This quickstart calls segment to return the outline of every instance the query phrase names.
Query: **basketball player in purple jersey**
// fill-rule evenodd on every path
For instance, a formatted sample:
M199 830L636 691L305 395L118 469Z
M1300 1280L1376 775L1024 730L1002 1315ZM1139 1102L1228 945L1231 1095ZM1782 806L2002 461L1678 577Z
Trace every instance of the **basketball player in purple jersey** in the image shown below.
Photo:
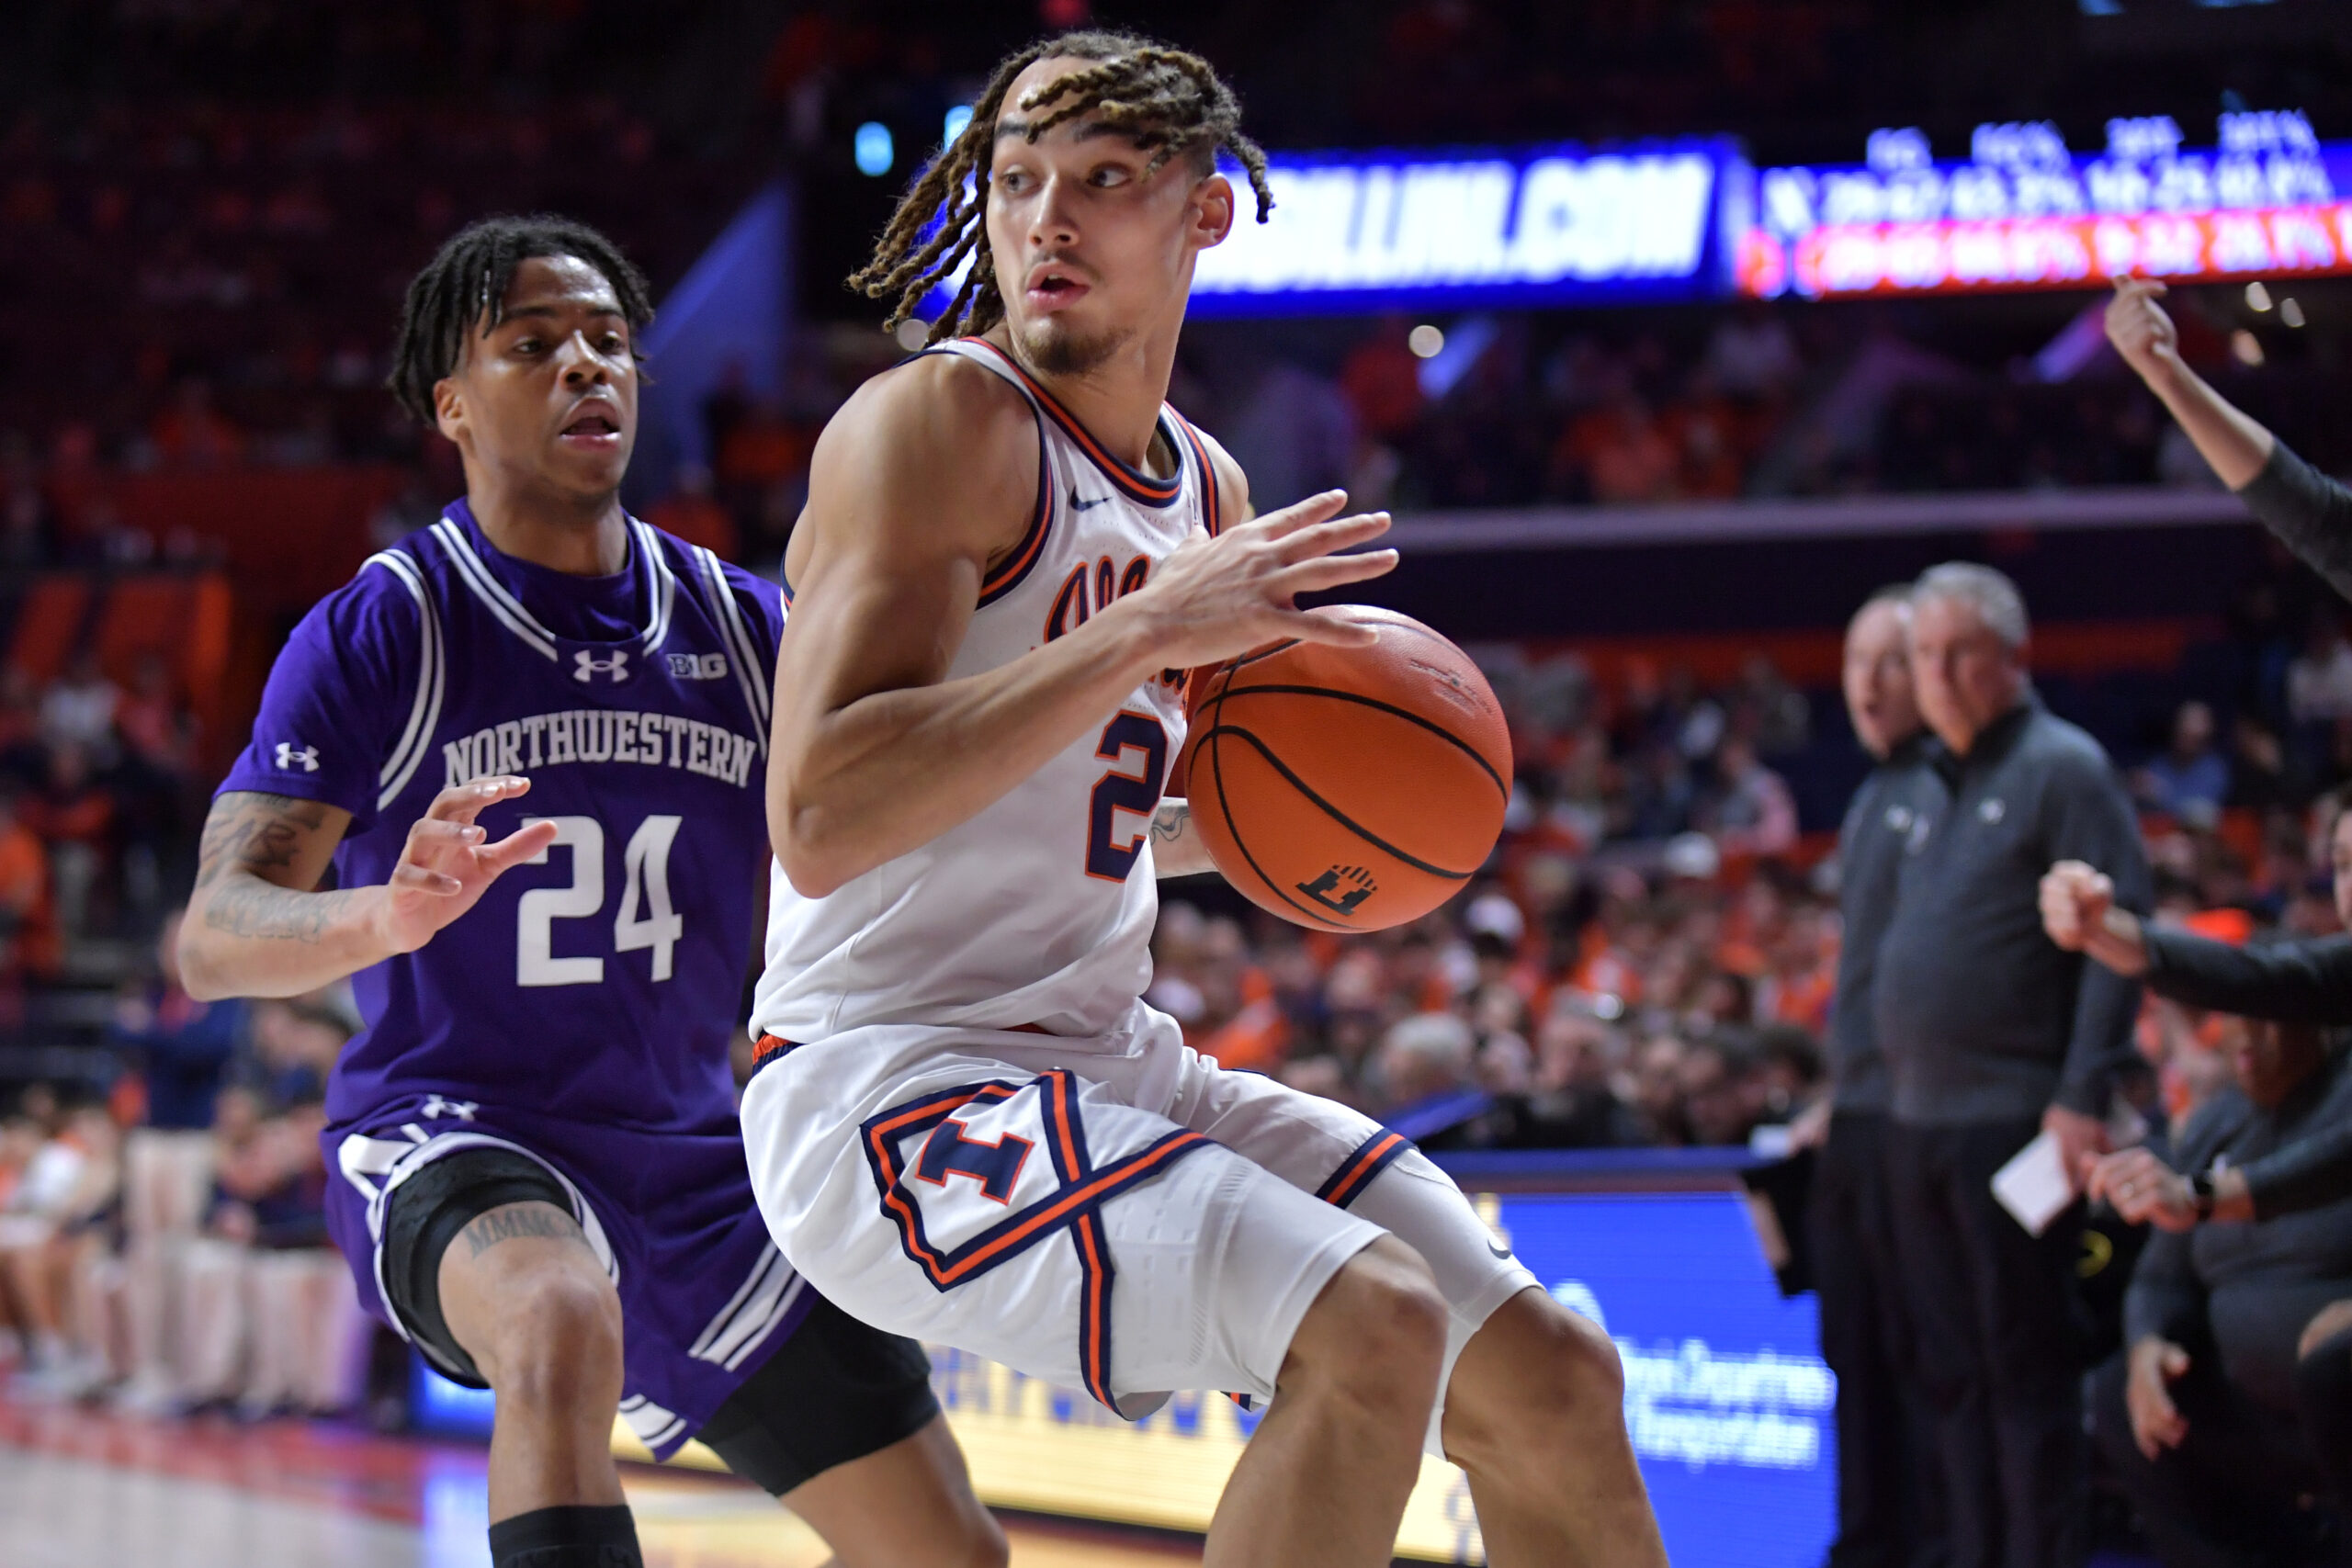
M410 288L391 384L403 404L458 446L468 491L435 524L377 555L300 623L271 674L253 739L214 800L180 952L187 985L199 997L294 995L349 975L367 1021L329 1080L330 1226L369 1306L451 1378L498 1392L489 1477L492 1557L499 1568L626 1568L641 1561L609 1446L616 1410L659 1457L696 1435L820 1530L845 1564L994 1568L1006 1551L933 1400L921 1346L864 1326L820 1300L769 1242L749 1188L728 1067L761 867L768 680L784 614L776 589L627 515L616 498L638 421L636 334L651 317L643 279L602 235L560 219L480 222L452 238Z
M1622 1369L1600 1328L1553 1302L1435 1165L1358 1112L1197 1055L1145 1001L1158 874L1205 868L1183 804L1159 795L1186 729L1182 672L1284 637L1361 645L1371 630L1296 610L1292 596L1376 577L1393 554L1340 555L1385 527L1328 493L1251 522L1240 469L1164 401L1195 263L1235 222L1236 191L1214 163L1220 146L1249 168L1262 220L1272 197L1231 94L1203 59L1124 34L1071 33L1001 62L964 131L904 199L863 280L906 313L967 255L973 265L929 353L866 384L823 433L785 573L797 595L780 649L769 796L776 878L754 1023L763 1036L741 1115L758 1200L786 1250L848 1312L1076 1387L1132 1419L1183 1389L1272 1397L1208 1529L1209 1564L1385 1565L1425 1450L1465 1467L1488 1561L1507 1568L1663 1568L1665 1560L1623 1421Z

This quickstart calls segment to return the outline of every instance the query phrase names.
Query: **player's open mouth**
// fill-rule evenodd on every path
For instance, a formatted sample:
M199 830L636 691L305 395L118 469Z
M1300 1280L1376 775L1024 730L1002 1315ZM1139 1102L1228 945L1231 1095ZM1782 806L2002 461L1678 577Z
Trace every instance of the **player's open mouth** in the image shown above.
M1054 269L1044 269L1033 275L1024 291L1027 303L1032 309L1049 311L1065 307L1089 292L1089 286L1068 273Z
M567 444L594 447L617 446L620 433L617 420L606 412L590 411L581 414L560 432L560 438Z

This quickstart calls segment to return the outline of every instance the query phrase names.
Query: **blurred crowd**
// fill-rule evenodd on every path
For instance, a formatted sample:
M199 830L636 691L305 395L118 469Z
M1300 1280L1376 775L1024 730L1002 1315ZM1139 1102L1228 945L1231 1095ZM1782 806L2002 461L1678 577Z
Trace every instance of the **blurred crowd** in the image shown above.
M288 1001L198 1003L180 987L173 957L177 919L165 920L153 972L119 996L108 1038L123 1070L109 1086L32 1084L0 1116L0 1362L16 1364L10 1394L27 1399L109 1398L122 1407L150 1414L222 1408L252 1418L284 1412L322 1414L350 1408L361 1395L368 1340L347 1270L324 1232L325 1169L319 1145L325 1077L356 1023L347 995L331 992Z
M26 985L57 977L82 940L153 931L169 887L181 885L192 870L192 840L203 808L199 726L170 666L158 656L141 657L127 685L110 679L96 657L85 652L43 683L15 663L0 668L0 1034L20 1023Z
M121 472L390 462L415 475L377 531L428 521L455 478L380 389L401 281L463 218L494 210L559 209L614 232L664 292L764 179L795 171L809 231L799 308L866 340L803 332L783 396L755 399L730 386L707 401L701 460L642 479L639 501L685 534L761 565L775 558L797 512L815 432L852 388L896 352L831 284L838 246L869 233L895 184L850 173L844 139L866 118L928 128L968 95L1006 17L876 18L848 7L797 8L790 17L653 17L598 0L499 4L367 9L355 6L39 6L21 70L74 88L21 96L0 130L0 563L22 566L173 547L123 536L98 477ZM2144 395L2108 362L2048 358L2074 307L2063 300L1959 315L1933 305L1659 310L1610 322L1535 312L1417 323L1449 344L1421 358L1410 321L1219 325L1191 333L1175 400L1235 447L1261 501L1277 504L1338 482L1365 503L1442 509L2200 479L2202 473ZM1370 27L1350 7L1307 6L1276 32L1204 22L1201 43L1240 81L1261 139L1279 147L1396 143L1430 137L1634 136L1739 125L1814 158L1856 88L1839 62L1933 47L1945 73L1991 67L2004 57L1935 25L1838 6L1777 7L1769 28L1743 4L1638 8L1623 17L1519 16L1500 0L1404 0ZM2223 289L2183 339L2199 364L2244 367L2245 328L2258 326L2273 357L2253 403L2324 467L2343 428L2334 387L2298 374L2336 352L2331 312L2291 333L2230 310ZM1297 57L1346 43L1351 87L1300 92ZM300 58L304 89L222 99ZM1576 91L1547 60L1577 59ZM1476 93L1429 89L1475 75ZM1045 19L1083 21L1082 2Z

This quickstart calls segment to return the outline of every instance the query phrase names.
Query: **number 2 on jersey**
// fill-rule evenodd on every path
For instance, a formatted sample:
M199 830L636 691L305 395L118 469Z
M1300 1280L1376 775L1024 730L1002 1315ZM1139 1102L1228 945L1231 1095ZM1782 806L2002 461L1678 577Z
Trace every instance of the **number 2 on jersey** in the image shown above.
M1086 867L1088 875L1113 881L1125 881L1137 860L1151 819L1159 809L1167 761L1167 733L1158 718L1146 714L1122 710L1105 728L1095 755L1114 761L1114 767L1103 774L1091 792ZM1121 811L1140 815L1145 821L1121 840L1117 817ZM1143 752L1141 774L1122 772L1120 766L1130 750Z
M518 904L516 982L521 987L548 987L603 983L604 959L594 956L553 956L553 920L597 916L604 907L604 829L595 819L582 815L548 818L559 829L550 847L568 847L571 852L572 879L568 886L534 888L523 894ZM647 816L628 840L624 852L624 886L614 925L615 953L650 950L650 978L660 982L673 977L674 946L683 937L683 918L673 910L668 874L668 859L683 818L671 813ZM544 850L526 864L547 864L549 852Z

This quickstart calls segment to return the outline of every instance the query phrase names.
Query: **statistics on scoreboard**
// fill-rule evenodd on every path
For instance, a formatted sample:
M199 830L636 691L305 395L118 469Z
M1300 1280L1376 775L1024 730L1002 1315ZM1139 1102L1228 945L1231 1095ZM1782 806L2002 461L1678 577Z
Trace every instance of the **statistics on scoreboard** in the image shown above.
M1873 131L1862 165L1766 168L1755 175L1754 220L1737 241L1734 270L1739 292L1765 299L1789 292L1813 298L2097 287L2132 274L2188 282L2352 272L2352 143L2321 143L2304 115L2291 110L2222 114L2214 147L2194 148L2168 116L2110 119L2098 153L2075 153L2048 121L1977 126L1966 161L1939 161L1917 128Z

